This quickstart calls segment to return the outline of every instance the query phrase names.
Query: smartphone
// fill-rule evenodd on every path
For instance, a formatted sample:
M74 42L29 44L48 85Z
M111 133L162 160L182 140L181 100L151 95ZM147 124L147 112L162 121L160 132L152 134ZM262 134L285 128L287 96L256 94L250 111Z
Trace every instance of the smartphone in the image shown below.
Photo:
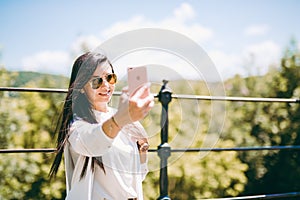
M146 66L141 66L137 67L128 67L127 71L128 73L128 89L130 97L138 88L139 88L145 84L148 83L147 69Z

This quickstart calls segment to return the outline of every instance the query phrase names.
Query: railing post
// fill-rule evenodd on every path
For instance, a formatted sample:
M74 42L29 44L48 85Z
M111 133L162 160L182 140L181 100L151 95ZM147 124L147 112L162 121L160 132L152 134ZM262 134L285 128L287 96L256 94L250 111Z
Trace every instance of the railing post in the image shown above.
M161 161L160 164L160 196L157 200L170 200L170 198L168 195L168 173L167 168L168 162L168 158L171 154L171 148L169 144L168 143L168 127L169 123L168 118L168 104L171 102L172 98L172 93L171 89L167 86L168 81L167 80L163 80L163 85L158 95L159 101L160 101L162 105L161 122L161 143L158 147L158 157L159 155Z

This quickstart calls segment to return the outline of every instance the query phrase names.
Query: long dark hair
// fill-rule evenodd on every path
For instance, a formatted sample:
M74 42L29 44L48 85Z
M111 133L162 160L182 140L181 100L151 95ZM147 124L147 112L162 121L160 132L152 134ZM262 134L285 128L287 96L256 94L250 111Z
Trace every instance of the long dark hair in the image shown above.
M63 109L60 115L55 131L56 134L58 134L57 140L56 151L56 155L55 157L49 173L50 178L54 177L57 173L62 159L64 148L69 136L69 129L74 119L74 115L90 123L97 123L97 121L93 111L92 110L92 105L89 101L86 96L82 91L83 88L91 78L94 72L99 65L110 64L113 74L114 71L112 66L107 57L99 53L91 52L87 52L76 59L73 65L72 70L68 91L66 98L64 102ZM104 171L104 168L101 157L95 158L94 156L92 159L92 171L96 162ZM85 174L89 159L87 156L80 177L82 178Z

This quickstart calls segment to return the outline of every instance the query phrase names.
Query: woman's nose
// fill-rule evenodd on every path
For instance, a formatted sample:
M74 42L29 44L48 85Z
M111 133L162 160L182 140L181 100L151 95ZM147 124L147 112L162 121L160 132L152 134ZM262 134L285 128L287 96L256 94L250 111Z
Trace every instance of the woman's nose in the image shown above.
M107 78L104 78L102 83L101 86L107 86L108 87L109 86L109 82L105 79Z

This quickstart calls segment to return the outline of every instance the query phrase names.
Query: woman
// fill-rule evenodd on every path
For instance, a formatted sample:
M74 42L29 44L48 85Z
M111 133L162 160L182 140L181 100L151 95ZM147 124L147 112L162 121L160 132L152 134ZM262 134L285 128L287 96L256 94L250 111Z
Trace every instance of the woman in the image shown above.
M143 199L142 186L142 182L148 172L147 165L147 154L148 146L147 135L141 124L137 121L144 118L150 110L153 105L153 96L150 94L149 85L145 85L138 89L133 95L129 97L126 89L123 89L120 99L118 109L116 110L108 106L108 104L113 94L117 77L111 64L107 58L101 54L92 52L83 54L74 62L68 92L63 109L60 122L57 129L58 134L57 145L57 153L50 172L50 177L55 176L58 170L63 154L65 162L67 190L67 199L73 200L78 199L83 200L90 200L115 199L119 200L128 199Z

